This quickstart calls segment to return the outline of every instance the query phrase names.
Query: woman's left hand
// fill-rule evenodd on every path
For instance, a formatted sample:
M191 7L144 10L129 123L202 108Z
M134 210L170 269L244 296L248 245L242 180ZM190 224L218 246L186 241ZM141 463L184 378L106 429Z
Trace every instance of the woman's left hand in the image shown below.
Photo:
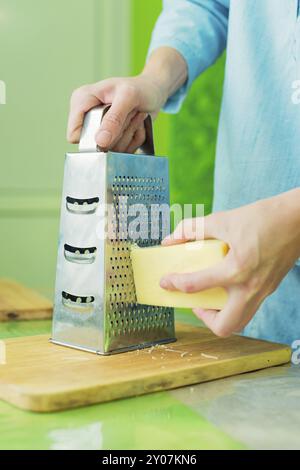
M218 336L225 337L242 330L253 317L263 300L275 290L300 255L300 188L295 190L236 209L224 212L215 213L203 218L204 230L204 238L211 238L223 240L229 245L230 250L226 257L214 267L196 272L183 274L172 273L163 277L160 284L162 288L169 290L177 290L188 293L197 292L205 289L223 286L228 292L228 301L222 311L206 310L199 308L194 309L194 313ZM166 238L163 242L164 246L178 243L182 243L196 239L194 231L197 219L186 219L178 225L173 234Z

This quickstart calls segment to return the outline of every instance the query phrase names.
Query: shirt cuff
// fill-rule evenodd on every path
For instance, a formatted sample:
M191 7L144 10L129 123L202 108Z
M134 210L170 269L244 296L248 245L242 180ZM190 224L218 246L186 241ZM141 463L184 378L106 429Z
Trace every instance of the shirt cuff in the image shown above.
M200 72L199 62L199 58L192 52L191 46L186 44L180 40L173 39L171 40L162 40L158 43L152 42L148 51L147 60L154 50L160 47L170 47L178 51L184 59L187 65L188 71L188 78L184 84L170 97L162 108L164 112L172 114L176 114L180 109L193 82L198 76Z

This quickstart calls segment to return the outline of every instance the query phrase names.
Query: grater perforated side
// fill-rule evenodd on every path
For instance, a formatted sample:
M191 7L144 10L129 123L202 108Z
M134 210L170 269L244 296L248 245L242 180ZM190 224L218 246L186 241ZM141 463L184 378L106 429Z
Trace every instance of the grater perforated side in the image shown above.
M112 230L113 238L109 239L107 246L106 311L105 346L112 349L134 347L161 342L168 342L175 339L173 309L169 308L140 305L136 303L133 275L130 259L130 246L134 243L143 246L159 244L163 235L163 228L161 219L156 220L156 239L152 239L151 235L150 210L152 204L169 204L168 162L166 158L154 157L120 155L111 153L108 160L107 198L114 206L117 224ZM141 234L139 240L132 240L129 234L125 234L125 230L128 225L128 219L123 221L121 206L125 198L128 210L132 204L143 204L148 213L147 231ZM120 171L120 158L122 158L122 171ZM107 223L113 225L113 221L111 220Z
M133 243L143 246L158 244L169 229L164 222L169 223L169 182L167 158L136 154L124 154L112 152L102 153L94 141L95 130L105 109L99 107L94 109L87 114L80 144L81 152L67 154L65 165L55 295L52 341L59 344L102 354L110 354L167 342L175 341L174 313L172 308L137 305L130 257L130 248ZM128 229L135 219L129 211L139 204L143 205L142 215L139 220L142 229L137 237ZM148 137L145 148L147 152L154 153L151 121L149 117L146 127ZM167 214L150 219L151 210L162 205L167 208ZM144 216L148 223L143 226ZM114 209L107 212L106 207Z

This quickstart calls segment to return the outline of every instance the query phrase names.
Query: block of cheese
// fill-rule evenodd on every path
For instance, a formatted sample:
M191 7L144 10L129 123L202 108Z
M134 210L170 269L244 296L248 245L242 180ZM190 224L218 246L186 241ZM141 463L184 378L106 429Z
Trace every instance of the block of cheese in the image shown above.
M160 287L159 283L161 278L168 273L189 273L201 270L215 265L222 260L228 251L228 246L223 242L219 240L203 240L164 247L160 246L141 248L133 246L131 250L131 257L137 300L139 304L183 308L194 308L199 307L205 309L222 309L226 302L227 298L227 293L225 289L221 287L209 289L195 293L185 293L177 291L168 291Z

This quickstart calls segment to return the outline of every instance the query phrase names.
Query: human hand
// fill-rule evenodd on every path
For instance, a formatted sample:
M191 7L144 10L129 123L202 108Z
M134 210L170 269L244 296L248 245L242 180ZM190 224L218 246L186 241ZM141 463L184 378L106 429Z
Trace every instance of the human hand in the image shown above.
M100 148L106 150L111 149L118 152L132 153L144 143L146 136L144 122L148 114L151 114L154 118L167 98L162 88L153 80L147 76L141 75L130 78L113 78L101 81L97 83L81 87L73 92L71 100L67 136L69 142L74 143L79 142L84 116L89 110L98 105L107 104L111 104L111 107L104 116L99 130L96 134L95 139Z
M228 301L222 311L194 309L194 313L218 336L226 337L243 329L255 314L263 300L275 290L300 255L300 216L299 203L300 189L292 191L236 209L224 212L215 213L203 218L204 230L204 238L213 238L223 240L229 245L230 249L226 257L214 267L197 272L184 274L172 273L164 277L160 284L162 288L181 291L191 293L214 287L224 287L228 293ZM187 219L178 225L173 234L168 237L163 241L163 245L186 242L195 239L195 229L196 219Z

